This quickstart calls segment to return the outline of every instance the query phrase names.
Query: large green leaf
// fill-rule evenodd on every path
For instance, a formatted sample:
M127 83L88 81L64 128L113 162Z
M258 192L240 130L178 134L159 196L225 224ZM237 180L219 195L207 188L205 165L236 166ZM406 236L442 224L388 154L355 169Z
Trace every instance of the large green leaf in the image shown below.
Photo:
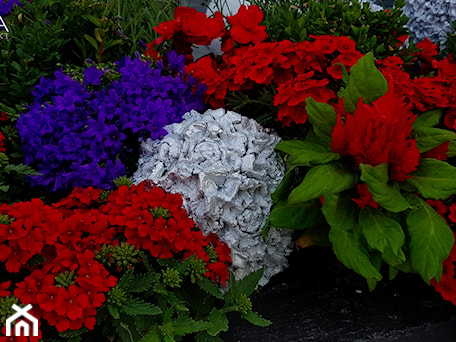
M306 110L308 114L309 121L311 122L313 129L316 135L324 141L329 143L331 140L331 133L336 123L337 115L335 111L329 104L316 102L313 98L309 97L306 100Z
M418 115L413 123L413 128L433 127L437 125L439 122L442 115L442 114L441 110L432 110L427 112Z
M272 208L269 218L271 225L275 227L287 229L304 229L312 226L322 221L323 219L319 204L315 203L315 201L309 201L304 203L292 205L285 201L281 201Z
M328 146L326 147L319 144L301 140L288 140L279 142L276 146L277 150L284 152L290 155L287 159L287 163L290 167L301 166L309 166L319 164L324 164L334 160L340 159L340 155L333 152Z
M405 256L401 248L405 242L405 236L402 226L395 220L386 216L382 213L371 208L367 208L360 211L358 222L361 228L364 237L371 248L380 251L385 261L394 266L400 264L405 261Z
M294 182L295 176L295 172L294 167L291 167L285 174L282 180L275 190L271 195L271 197L274 203L277 203L279 200L287 198L290 192Z
M437 160L432 158L422 158L416 172L413 173L411 178L407 180L408 183L416 188L420 192L423 197L431 199L445 199L455 194L456 194L456 167L450 165L446 162Z
M355 110L359 99L362 98L364 103L370 103L386 93L388 86L387 81L379 70L375 67L374 58L372 53L369 53L358 60L358 61L350 70L350 74L348 82L345 88L339 93L344 99L344 104L345 110L349 113L353 113Z
M445 129L436 128L428 127L421 127L413 129L413 135L416 139L417 145L421 153L427 152L428 151L446 142L451 141L456 139L456 133Z
M360 178L367 186L369 191L376 202L385 209L395 213L403 211L410 207L409 203L405 200L400 191L399 187L396 182L392 185L388 184L388 164L384 163L374 167L364 164L360 164L361 174Z
M350 199L340 199L338 195L334 194L327 194L324 198L324 203L322 209L326 219L331 226L329 234L329 239L333 248L334 252L339 260L347 267L369 280L373 287L376 282L381 280L382 276L379 272L378 267L374 266L369 253L366 247L357 222L358 208Z
M356 174L339 162L335 161L327 164L314 166L309 170L301 184L290 193L289 200L289 204L296 204L301 203L318 198L328 192L337 193L352 188L357 184L358 178Z
M454 238L450 229L443 218L430 206L421 198L413 194L407 194L407 200L415 207L407 212L406 220L407 230L409 237L409 247L411 263L415 271L419 273L425 282L429 283L431 279L436 278L439 282L442 272L442 262L447 258L454 243Z

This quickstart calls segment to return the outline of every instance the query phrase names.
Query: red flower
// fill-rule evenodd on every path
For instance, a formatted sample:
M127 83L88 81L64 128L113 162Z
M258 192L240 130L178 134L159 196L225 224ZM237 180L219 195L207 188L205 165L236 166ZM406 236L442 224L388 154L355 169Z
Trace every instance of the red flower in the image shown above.
M7 289L10 287L11 283L11 281L5 281L7 282L0 283L0 297L4 297L12 295L11 294L11 292Z
M405 104L402 98L394 93L394 86L390 83L389 89L385 95L374 101L372 105L365 104L360 100L354 113L346 116L344 124L340 115L333 130L331 146L334 152L353 157L357 166L362 163L375 166L385 163L389 163L389 179L403 181L411 177L410 173L416 170L420 159L420 153L416 145L416 140L410 137L413 122L416 116L411 112L410 107Z
M236 15L227 17L228 22L232 25L230 33L233 40L241 44L246 44L251 43L255 44L263 41L267 37L265 25L259 25L263 19L263 12L258 6L254 5L247 7L245 5L241 5Z
M367 206L371 206L375 209L377 209L379 205L378 204L373 198L371 193L369 191L366 184L362 183L357 185L357 191L360 196L359 200L358 198L353 198L352 200L362 209L363 209Z
M447 154L450 150L448 149L450 141L447 142L435 147L432 149L422 154L422 158L433 158L439 160L444 160L449 157L448 156Z
M0 134L0 153L5 152L6 152L5 142L5 138L3 134L2 133L1 131Z

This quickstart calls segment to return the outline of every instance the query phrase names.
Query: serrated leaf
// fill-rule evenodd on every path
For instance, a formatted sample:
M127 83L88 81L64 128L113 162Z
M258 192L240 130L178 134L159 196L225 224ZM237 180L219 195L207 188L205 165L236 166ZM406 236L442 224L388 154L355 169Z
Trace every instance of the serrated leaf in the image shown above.
M386 79L382 74L375 66L373 54L370 52L365 55L361 58L358 61L350 70L350 76L346 88L342 91L342 95L344 98L344 105L346 112L351 113L355 111L359 99L362 98L364 103L368 104L375 100L386 93L388 86Z
M456 167L450 165L446 162L430 158L422 158L416 172L412 173L412 178L407 179L407 183L415 187L423 197L436 200L442 200L456 194Z
M212 323L205 321L198 320L194 320L189 318L181 318L179 319L178 319L173 322L174 334L178 336L182 336L199 332L213 327Z
M312 125L314 131L316 135L324 141L328 143L331 141L331 133L336 123L337 115L333 108L329 104L316 102L313 98L309 97L306 100L306 109L308 116L308 118Z
M446 142L451 141L456 139L456 133L448 130L444 129L429 127L420 127L414 129L412 134L416 140L417 146L422 154Z
M358 176L339 162L335 161L324 165L318 165L311 168L307 173L303 181L290 194L288 201L291 204L296 204L301 203L318 198L328 192L337 193L353 188L358 183Z
M382 212L373 210L372 208L367 208L360 211L358 222L361 228L364 237L371 248L377 250L385 255L385 261L393 265L397 265L405 261L405 256L401 248L405 242L405 235L402 227L397 221L389 217L385 216Z
M195 342L223 342L223 341L220 337L216 336L209 335L207 332L201 332L195 335Z
M108 305L108 310L111 315L114 319L118 319L120 318L120 314L118 308L116 306L109 304Z
M428 127L432 127L436 126L439 122L442 115L442 114L441 110L432 110L422 113L420 113L416 118L412 125L413 129L417 128Z
M439 281L442 274L442 263L448 256L454 243L454 237L452 231L447 225L444 219L430 206L422 199L413 194L408 194L408 200L415 207L407 212L406 221L407 229L410 240L409 247L411 263L415 271L419 273L426 283L429 283L431 279L435 278Z
M121 305L120 309L125 313L132 316L139 315L155 315L163 313L161 312L163 311L159 307L155 305L136 298L130 298L126 304Z
M264 272L264 268L262 268L250 273L240 280L238 281L230 282L231 288L229 292L236 298L240 296L238 295L244 294L248 296L254 292L257 288L259 282L262 277Z
M361 175L360 178L367 186L374 200L381 206L387 210L395 213L402 212L411 206L402 195L397 182L392 185L388 184L388 164L384 163L375 167L369 166L371 165L360 164Z
M117 284L117 287L128 292L133 288L135 276L134 275L134 271L133 269L129 269L119 280Z
M141 340L140 342L162 342L162 339L158 329L158 327L155 327L149 331Z
M257 326L264 327L266 327L272 324L272 322L264 318L260 315L257 313L253 311L251 311L249 312L240 316L249 322Z
M287 153L289 156L286 161L289 167L318 165L327 163L331 161L340 159L340 155L321 145L302 140L290 140L279 142L276 146L277 150Z
M147 273L143 274L138 274L134 276L134 286L130 286L129 291L129 292L133 293L137 293L146 291L150 289L160 278L160 274L158 273Z
M207 331L209 335L215 336L219 334L219 333L223 331L224 332L228 331L229 326L229 322L227 316L226 318L226 314L214 308L210 313L208 322L209 322L211 326L207 328Z
M224 296L217 285L212 281L207 278L202 278L197 281L197 285L203 290L214 297L218 299L223 299Z
M315 201L310 201L294 205L289 204L287 201L281 201L272 208L269 219L272 226L285 229L296 229L296 230L308 228L322 221L323 217L320 208L320 203Z

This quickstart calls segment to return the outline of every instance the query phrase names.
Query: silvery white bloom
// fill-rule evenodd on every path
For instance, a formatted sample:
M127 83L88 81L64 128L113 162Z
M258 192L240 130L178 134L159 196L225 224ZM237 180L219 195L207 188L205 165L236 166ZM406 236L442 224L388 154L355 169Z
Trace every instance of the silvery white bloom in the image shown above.
M358 1L362 4L365 3L369 3L369 9L374 12L383 10L383 7L377 4L375 0L360 0Z
M162 140L149 140L143 143L137 171L132 178L134 183L149 180L168 191L180 193L184 199L184 205L192 218L205 234L216 233L220 239L228 244L232 251L232 270L239 279L262 267L266 269L260 284L265 285L273 275L283 270L287 265L287 256L291 253L292 241L291 232L272 228L266 240L262 236L262 229L269 214L272 203L270 196L284 176L284 165L273 149L280 138L263 128L255 121L233 112L220 109L206 111L203 115L195 111L185 114L183 122L166 126L168 133Z
M456 0L407 0L406 5L403 10L405 15L409 18L409 22L406 25L409 29L415 42L420 41L427 37L433 42L440 45L441 50L444 48L447 40L447 33L453 30L452 24L456 19Z

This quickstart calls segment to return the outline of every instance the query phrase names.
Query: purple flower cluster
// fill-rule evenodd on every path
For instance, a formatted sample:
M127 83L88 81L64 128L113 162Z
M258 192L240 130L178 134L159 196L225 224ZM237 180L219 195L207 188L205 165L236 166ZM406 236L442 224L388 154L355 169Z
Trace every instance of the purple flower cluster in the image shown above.
M0 0L0 16L4 17L10 13L14 5L18 4L16 5L22 6L22 4L17 0Z
M110 70L101 70L93 66L85 69L83 84L61 71L56 71L53 78L41 78L39 84L33 89L34 102L18 120L17 127L22 143L26 163L36 168L41 175L32 177L32 185L44 187L51 191L58 191L90 186L106 189L112 188L114 179L134 171L129 169L126 160L139 145L140 141L148 138L157 139L163 137L166 133L163 126L182 121L183 114L193 109L198 110L204 109L203 95L205 90L204 86L197 84L195 79L185 74L184 59L173 52L168 55L168 63L158 62L155 68L151 68L150 61L142 61L138 56L134 59L126 57L115 65L120 77L104 86L103 77Z

